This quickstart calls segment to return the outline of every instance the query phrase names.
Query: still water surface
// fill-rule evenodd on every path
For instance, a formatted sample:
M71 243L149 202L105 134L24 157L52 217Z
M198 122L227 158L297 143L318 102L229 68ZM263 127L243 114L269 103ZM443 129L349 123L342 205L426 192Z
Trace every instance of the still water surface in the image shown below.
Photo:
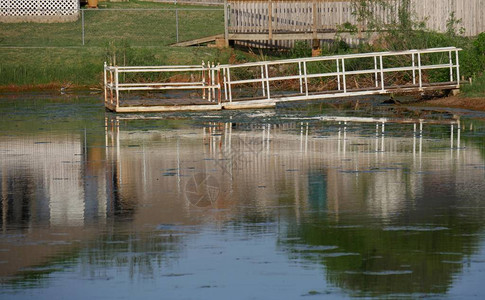
M60 299L64 298L267 299L380 297L391 298L485 298L485 122L470 118L461 118L445 113L391 113L387 110L353 112L324 110L320 115L306 109L297 112L290 109L256 111L176 114L116 115L105 112L97 97L79 96L57 98L50 96L30 98L4 95L0 100L0 157L1 197L0 270L1 298ZM318 119L314 117L364 117L372 114L400 119L384 125L366 119ZM420 132L419 117L425 120Z

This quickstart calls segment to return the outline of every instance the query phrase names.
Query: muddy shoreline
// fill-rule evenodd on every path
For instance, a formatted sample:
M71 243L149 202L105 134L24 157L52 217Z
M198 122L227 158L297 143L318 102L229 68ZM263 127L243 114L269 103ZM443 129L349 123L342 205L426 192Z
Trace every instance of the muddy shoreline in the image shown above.
M414 106L425 107L433 107L454 108L465 109L479 111L485 111L485 98L474 98L476 97L471 98L458 96L450 96L448 97L438 98L427 100L419 100L413 103L408 103Z

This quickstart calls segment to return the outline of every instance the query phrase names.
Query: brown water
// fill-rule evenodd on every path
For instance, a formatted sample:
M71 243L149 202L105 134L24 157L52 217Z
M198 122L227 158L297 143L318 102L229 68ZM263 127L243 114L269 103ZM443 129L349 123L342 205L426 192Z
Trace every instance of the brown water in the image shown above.
M321 114L289 110L172 114L116 115L105 112L97 96L54 97L38 95L33 97L4 96L0 100L0 147L1 207L0 260L1 298L68 298L269 299L378 297L483 298L485 273L485 123L461 117L459 130L449 114L429 114L425 121L435 120L438 124L424 124L422 133L411 124L387 123L383 129L382 124L315 120L313 116L368 117L370 112L325 111ZM395 116L374 109L373 115Z

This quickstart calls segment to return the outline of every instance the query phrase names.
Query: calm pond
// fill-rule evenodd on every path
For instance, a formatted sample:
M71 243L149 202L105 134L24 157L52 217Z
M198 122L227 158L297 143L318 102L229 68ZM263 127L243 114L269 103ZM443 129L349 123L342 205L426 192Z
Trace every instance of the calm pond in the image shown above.
M117 115L105 111L99 95L52 96L44 94L19 96L3 94L0 98L0 171L1 183L0 282L2 299L99 299L268 299L381 297L386 298L485 298L485 122L461 112L453 113L404 109L390 106L373 106L361 111L332 109L320 106L253 111L227 111L208 113Z

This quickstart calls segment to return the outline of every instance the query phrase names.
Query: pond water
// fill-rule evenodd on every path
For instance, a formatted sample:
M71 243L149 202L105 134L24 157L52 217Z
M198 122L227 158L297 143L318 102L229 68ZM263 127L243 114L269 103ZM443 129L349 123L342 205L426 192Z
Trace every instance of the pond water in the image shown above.
M75 95L58 97L40 94L31 96L3 95L0 99L0 173L1 183L0 282L2 299L110 298L223 299L266 299L382 297L387 298L485 298L485 121L450 113L377 107L361 111L330 110L321 106L238 112L120 115L105 112L98 95ZM389 118L376 121L371 116Z

